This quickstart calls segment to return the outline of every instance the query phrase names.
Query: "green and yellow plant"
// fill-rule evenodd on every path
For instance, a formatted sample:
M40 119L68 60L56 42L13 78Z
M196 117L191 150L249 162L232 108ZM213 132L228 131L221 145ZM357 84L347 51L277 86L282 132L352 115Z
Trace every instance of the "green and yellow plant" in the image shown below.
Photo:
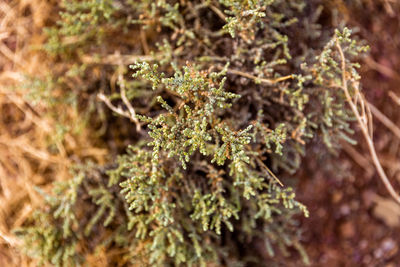
M38 189L44 197L46 205L35 213L28 224L16 231L24 241L27 253L41 262L61 266L74 266L85 263L94 254L106 251L107 264L121 266L243 266L264 265L259 252L249 245L261 241L272 262L277 252L288 256L288 246L298 250L305 264L309 260L301 245L301 232L296 219L298 215L309 216L307 208L296 200L290 177L300 166L306 145L316 140L322 140L328 150L335 154L341 139L353 143L350 124L355 118L347 104L348 96L357 93L352 90L345 91L336 87L350 80L358 80L357 64L352 60L367 49L353 40L347 27L334 32L332 28L323 28L317 22L322 9L316 1L290 0L260 1L215 0L177 1L158 0L154 1L62 1L62 11L56 24L46 29L49 39L43 48L57 67L50 77L57 88L63 88L65 94L52 96L54 100L68 98L82 115L83 127L92 127L97 139L109 151L108 162L100 163L88 158L71 165L71 179L55 183L52 193ZM37 96L41 102L48 101L49 88ZM72 129L73 123L64 120L65 129ZM347 68L340 68L343 60Z

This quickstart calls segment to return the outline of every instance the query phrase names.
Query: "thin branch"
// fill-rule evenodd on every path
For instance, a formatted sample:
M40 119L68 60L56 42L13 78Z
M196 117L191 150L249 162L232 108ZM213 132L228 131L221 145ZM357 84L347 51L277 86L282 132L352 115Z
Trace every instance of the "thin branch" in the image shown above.
M366 171L367 177L372 177L374 170L373 166L371 166L371 161L365 157L354 148L353 146L346 142L341 142L341 145L346 153L361 167Z
M129 119L136 124L136 128L139 132L140 129L141 131L140 124L136 123L138 122L138 119L135 117L137 116L133 116L128 112L127 112L120 107L118 106L119 107L114 106L108 98L102 93L98 93L97 95L98 99L105 103L111 110L120 115Z
M341 87L345 94L348 103L351 109L356 117L358 123L361 129L368 146L372 160L380 177L386 188L395 201L400 205L400 197L394 189L389 180L380 162L375 149L368 124L367 117L361 116L356 105L353 100L351 96L347 85L346 74L346 66L344 54L339 42L336 38L336 46L339 52L341 60L342 80L342 85ZM356 95L361 95L358 89L358 85L354 82L354 89ZM368 108L367 104L364 108L366 108L368 113L369 106ZM360 97L360 101L363 101L362 97Z
M116 53L116 54L107 55L103 56L97 56L99 57L88 55L83 55L82 58L82 62L86 64L95 64L114 65L118 65L122 64L125 65L132 64L138 61L152 61L156 60L159 56L160 55L121 55Z
M260 81L258 82L264 83L268 85L272 85L285 80L292 79L293 79L293 76L291 75L281 77L274 79L272 79L260 78L251 74L237 70L232 69L228 69L227 72L228 73L237 75L251 79L255 81Z
M148 45L146 35L144 30L142 28L140 31L140 37L142 45L143 50L146 55L149 54L150 50Z
M141 125L138 119L137 118L135 110L126 96L126 92L125 85L122 74L121 72L118 77L120 87L121 95L122 100L128 109L128 110L130 114L130 119L135 123L137 132L140 132L141 130Z
M102 93L98 93L97 95L98 99L105 103L111 110L120 115L125 117L130 118L129 114L127 113L119 107L115 107L107 97Z
M384 6L386 11L390 17L395 17L396 15L396 13L391 5L390 1L391 2L393 1L385 0L384 1Z
M130 119L136 126L136 131L141 133L141 125L136 115L136 112L126 95L125 82L123 78L123 66L127 63L124 63L123 56L121 56L118 50L112 57L117 61L113 62L119 64L118 73L118 83L119 83L121 99L128 110L128 112L124 110L119 106L118 107L114 106L111 102L103 93L100 93L96 96L102 101L113 111L118 114L122 116ZM143 59L144 56L139 56ZM130 60L135 58L129 58Z
M370 68L375 70L388 77L396 79L399 79L400 77L398 73L392 69L384 65L380 64L374 60L371 56L365 58L365 62Z
M256 159L260 166L264 169L277 181L279 185L283 187L284 186L283 184L275 174L266 166L260 158L256 157Z
M224 21L226 21L227 20L225 14L219 9L215 6L213 5L209 5L210 9L214 11L218 16L219 17Z
M400 128L397 126L388 118L378 109L373 105L371 103L367 103L370 108L374 116L385 126L390 130L391 130L394 135L398 138L400 139Z
M165 55L161 53L157 53L150 55L121 55L118 50L116 53L107 55L83 55L81 59L83 63L90 64L116 65L126 65L133 64L138 61L155 61L160 59L164 57ZM178 55L181 51L181 46L172 51L172 56Z
M395 93L391 91L390 90L388 94L396 104L400 106L400 97L395 94Z

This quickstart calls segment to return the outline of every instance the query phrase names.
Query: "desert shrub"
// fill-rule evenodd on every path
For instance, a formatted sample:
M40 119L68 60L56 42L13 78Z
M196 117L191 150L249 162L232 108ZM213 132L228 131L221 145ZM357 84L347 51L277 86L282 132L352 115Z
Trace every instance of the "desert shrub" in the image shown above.
M81 115L83 125L97 133L95 138L109 151L108 162L102 163L86 158L71 166L71 180L56 182L51 193L38 189L44 196L46 205L36 212L29 223L16 232L24 240L27 253L41 262L62 266L84 264L95 255L105 253L108 265L169 266L243 266L262 264L261 251L253 250L253 244L262 243L272 262L276 253L288 255L290 248L296 248L305 263L309 261L301 245L301 231L295 218L308 215L307 208L296 200L290 177L299 169L307 144L320 140L331 153L337 153L341 139L352 143L350 123L354 119L347 107L344 93L333 85L340 84L342 75L340 54L335 43L339 44L346 57L346 78L357 81L357 64L352 60L367 49L351 39L349 28L337 30L319 22L323 6L317 1L288 0L264 1L165 1L74 1L62 1L60 15L55 25L45 29L49 40L43 47L55 66L50 78L55 88L63 88L63 94L51 94L52 87L34 91L37 101L58 103L69 100ZM62 120L66 130L76 123Z

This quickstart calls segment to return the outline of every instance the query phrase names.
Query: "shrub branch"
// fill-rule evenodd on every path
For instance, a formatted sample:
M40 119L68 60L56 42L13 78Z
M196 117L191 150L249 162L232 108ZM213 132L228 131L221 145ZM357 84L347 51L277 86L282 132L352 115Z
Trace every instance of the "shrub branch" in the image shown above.
M351 109L355 116L363 134L365 140L366 140L371 157L379 176L390 194L397 203L400 204L400 198L390 182L380 162L378 157L373 143L372 130L371 123L372 125L372 118L369 107L366 102L363 96L359 91L358 83L353 82L354 91L354 97L351 97L347 83L346 76L346 68L345 57L342 49L338 39L336 39L336 46L340 55L341 62L342 78L342 84L341 89L344 91L346 99ZM358 102L361 109L361 115L357 107Z

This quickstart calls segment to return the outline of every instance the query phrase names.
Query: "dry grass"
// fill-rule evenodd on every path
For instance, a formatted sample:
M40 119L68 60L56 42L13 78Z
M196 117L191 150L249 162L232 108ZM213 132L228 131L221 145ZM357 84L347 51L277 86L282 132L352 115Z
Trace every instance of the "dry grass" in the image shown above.
M46 189L51 181L67 179L69 175L69 167L74 162L69 155L82 156L89 156L101 161L105 154L103 150L93 148L90 133L84 130L79 136L66 135L65 141L56 143L58 153L49 150L49 137L53 135L56 129L56 121L51 117L47 115L48 108L45 103L30 104L25 97L29 90L21 85L26 74L41 78L46 72L48 63L45 56L33 48L43 44L44 40L43 29L50 16L55 14L51 12L54 4L44 0L32 0L6 1L2 0L0 4L0 266L35 266L33 262L25 256L19 248L19 242L11 230L24 224L29 216L42 202L41 198L34 189L37 184ZM68 107L59 107L59 112L68 113L71 120L77 119L76 114L68 112Z

